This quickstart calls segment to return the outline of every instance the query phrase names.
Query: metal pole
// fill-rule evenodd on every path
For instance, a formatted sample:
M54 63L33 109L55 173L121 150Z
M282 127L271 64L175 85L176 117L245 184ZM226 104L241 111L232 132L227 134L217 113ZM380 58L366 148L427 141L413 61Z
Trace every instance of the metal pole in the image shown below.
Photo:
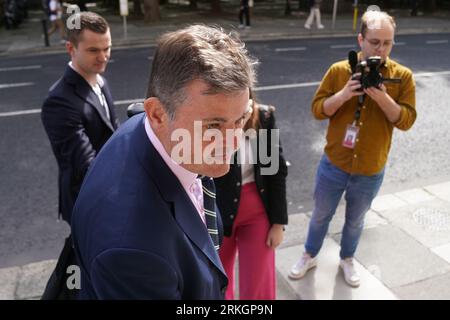
M334 0L333 12L332 23L332 28L334 31L335 27L336 18L337 10L338 0Z
M124 36L125 41L127 38L127 27L126 16L123 16L123 22Z
M357 31L356 30L356 28L358 17L358 0L355 0L354 3L354 9L353 26L353 32Z
M49 47L50 46L49 41L47 27L47 21L46 19L42 19L41 22L42 22L44 38L44 43L46 47Z

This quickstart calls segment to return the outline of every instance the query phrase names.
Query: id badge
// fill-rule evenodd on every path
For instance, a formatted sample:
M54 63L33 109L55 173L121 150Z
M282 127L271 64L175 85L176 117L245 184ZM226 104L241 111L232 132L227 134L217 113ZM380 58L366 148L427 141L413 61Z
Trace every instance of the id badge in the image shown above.
M352 149L354 149L359 130L359 127L356 126L352 124L353 125L347 125L347 127L342 145L345 147Z

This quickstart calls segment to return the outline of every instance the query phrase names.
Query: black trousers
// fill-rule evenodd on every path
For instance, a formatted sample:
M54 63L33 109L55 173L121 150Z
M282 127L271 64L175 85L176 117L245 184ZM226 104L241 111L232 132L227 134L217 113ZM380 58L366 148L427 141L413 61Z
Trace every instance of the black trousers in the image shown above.
M244 4L241 8L239 12L239 18L240 24L244 24L244 23L243 19L245 15L246 25L246 26L250 26L250 17L249 6Z

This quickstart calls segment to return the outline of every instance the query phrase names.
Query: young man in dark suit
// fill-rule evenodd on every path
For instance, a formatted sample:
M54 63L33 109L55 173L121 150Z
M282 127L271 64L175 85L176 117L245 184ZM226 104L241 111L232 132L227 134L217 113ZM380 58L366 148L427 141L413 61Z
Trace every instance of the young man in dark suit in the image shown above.
M198 176L218 177L228 172L232 153L236 148L236 138L201 139L208 133L219 133L226 129L236 133L242 128L248 113L249 90L254 84L254 62L248 56L243 44L218 28L195 25L162 36L159 40L154 57L146 99L144 103L145 112L128 120L105 145L93 163L83 185L73 212L72 229L75 249L81 273L80 299L223 299L227 284L227 279L217 252L222 234L220 216L216 214L215 197L211 178L204 180Z
M71 59L62 78L57 81L51 88L42 108L41 118L49 139L58 164L59 172L59 216L70 224L72 210L85 175L92 161L105 143L117 128L118 122L115 113L113 100L106 81L101 75L105 70L111 53L111 37L108 24L104 18L92 12L82 12L71 17L74 23L74 28L68 30L68 39L66 47Z

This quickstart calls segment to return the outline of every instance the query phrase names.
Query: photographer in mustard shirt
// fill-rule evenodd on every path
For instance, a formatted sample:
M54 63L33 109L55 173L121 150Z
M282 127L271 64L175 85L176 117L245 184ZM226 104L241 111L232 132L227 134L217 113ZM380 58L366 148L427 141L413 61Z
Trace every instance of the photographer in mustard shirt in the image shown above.
M416 120L415 99L415 84L411 70L390 59L389 55L394 44L394 36L396 25L393 18L383 11L367 11L363 16L358 41L361 51L357 56L354 52L354 63L358 63L358 68L351 64L351 59L338 62L332 65L325 75L313 99L312 110L314 117L319 120L329 119L325 150L318 167L314 195L314 208L309 227L304 253L290 271L289 278L300 279L317 264L316 257L320 250L327 232L329 224L344 192L346 203L345 221L342 232L340 256L340 263L346 282L353 287L359 286L360 279L352 261L363 229L364 217L379 190L383 180L384 170L391 144L393 129L408 130ZM370 74L364 64L370 65L378 61L379 65ZM398 83L391 81L382 81L387 78L396 78Z

